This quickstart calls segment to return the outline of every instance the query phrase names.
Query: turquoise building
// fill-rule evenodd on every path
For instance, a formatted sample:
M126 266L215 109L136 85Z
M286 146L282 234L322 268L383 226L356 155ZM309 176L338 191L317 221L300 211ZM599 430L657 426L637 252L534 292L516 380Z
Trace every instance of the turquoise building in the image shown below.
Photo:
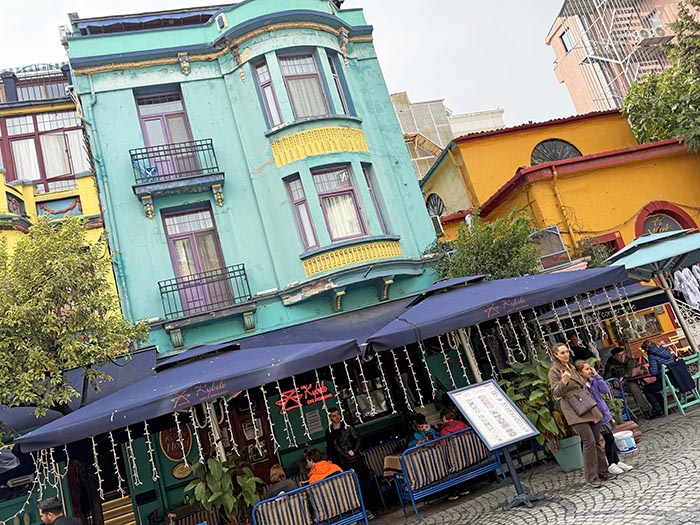
M301 331L322 333L321 339L363 339L354 329L383 314L387 321L414 296L435 281L431 259L422 255L435 236L373 46L372 30L359 9L339 10L337 3L323 0L247 0L233 5L97 18L71 17L71 28L65 39L74 85L90 141L122 309L128 318L150 320L151 340L161 359L201 345L234 341L250 345L255 338L269 344L281 329L285 342L304 343ZM353 400L346 417L360 413L358 397L381 404L383 386L377 370L363 370L359 360L338 369L345 377L329 377L312 370L282 384L281 389L256 391L246 403L242 395L231 401L232 437L259 475L266 479L270 464L280 461L291 474L305 447L321 445L327 423L321 403ZM130 497L102 503L103 516L115 516L122 501L127 510L125 522L180 505L188 474L177 455L171 462L162 431L156 459L166 474L157 482L128 487ZM384 406L363 427L367 433L395 425L400 415ZM288 405L303 392L307 398L297 408ZM288 433L306 437L297 444Z
M249 0L228 6L86 19L72 15L72 34L67 39L70 62L92 148L122 306L126 317L151 320L151 340L163 355L206 343L228 341L357 309L420 292L434 280L429 261L420 256L434 236L372 43L372 27L367 25L361 10L340 10L331 2L319 0L288 0L283 5L273 0Z

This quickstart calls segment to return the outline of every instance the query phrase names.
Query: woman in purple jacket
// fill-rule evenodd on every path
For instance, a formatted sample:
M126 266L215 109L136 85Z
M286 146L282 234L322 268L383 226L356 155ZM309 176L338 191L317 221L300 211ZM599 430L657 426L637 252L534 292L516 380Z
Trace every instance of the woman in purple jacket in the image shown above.
M582 378L588 381L588 387L591 395L596 402L599 409L603 416L601 420L597 423L605 441L605 452L609 467L607 468L611 474L621 474L634 468L620 461L613 435L614 423L611 412L602 396L604 394L610 394L609 387L602 377L584 360L578 360L573 364Z

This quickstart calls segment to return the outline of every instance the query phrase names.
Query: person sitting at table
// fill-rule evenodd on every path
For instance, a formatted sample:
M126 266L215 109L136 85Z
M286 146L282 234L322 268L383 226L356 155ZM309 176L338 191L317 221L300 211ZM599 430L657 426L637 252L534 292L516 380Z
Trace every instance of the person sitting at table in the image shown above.
M651 340L646 340L642 343L641 347L647 354L649 365L649 373L656 378L656 381L647 385L647 390L652 394L658 405L658 411L662 414L663 398L661 393L663 389L662 374L662 365L667 365L675 361L674 357L668 349L655 343Z
M650 419L661 415L661 408L656 397L653 393L649 383L642 382L643 388L640 385L640 381L632 379L635 376L644 375L646 370L633 358L626 355L624 349L620 347L616 347L611 350L610 356L605 365L604 374L605 379L617 378L623 380L623 384L625 392L633 397L646 418Z
M319 481L337 473L343 472L343 469L339 466L323 459L322 455L319 449L314 448L308 451L305 455L306 464L309 471L309 483L313 483Z
M568 334L568 346L573 355L573 360L588 360L592 358L596 358L592 351L586 346L581 344L580 340L576 332L572 332Z
M286 473L280 464L273 464L270 470L270 480L271 484L266 488L263 499L268 499L285 492L288 492L297 488L297 485L295 481L286 478Z
M457 419L457 411L451 407L447 407L442 409L440 414L442 425L440 428L440 437L462 430L471 428L467 424Z
M425 415L419 413L415 415L413 422L409 425L409 439L407 444L407 448L411 448L418 445L428 442L438 437L438 432L431 427L427 422Z

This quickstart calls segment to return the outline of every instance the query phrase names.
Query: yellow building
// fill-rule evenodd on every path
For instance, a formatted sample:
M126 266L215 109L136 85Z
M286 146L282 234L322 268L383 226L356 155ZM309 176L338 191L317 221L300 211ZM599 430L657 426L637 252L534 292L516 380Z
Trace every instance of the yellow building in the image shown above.
M102 235L103 226L96 183L91 169L89 157L76 107L66 91L71 82L68 66L59 64L42 64L11 70L5 70L0 73L0 169L3 194L0 200L0 233L12 248L17 240L38 217L46 215L57 220L70 216L84 216L88 222L89 238L94 241Z
M700 156L691 154L675 140L638 145L625 118L617 111L595 113L461 137L450 143L421 184L429 209L436 209L434 202L441 201L444 209L439 218L447 238L455 238L458 225L473 209L479 209L482 218L486 221L505 216L517 207L526 210L537 228L557 227L567 250L572 253L583 239L591 237L618 249L644 232L696 227L700 213L700 180L697 175L700 164Z
M516 208L525 210L542 234L536 238L542 253L542 265L545 270L568 264L583 239L606 243L615 251L645 233L697 227L700 214L700 155L690 154L684 146L674 139L639 146L634 138L627 121L617 110L595 113L461 137L450 143L421 183L428 208L444 231L443 239L455 239L459 227L472 211L478 209L483 220L488 221L506 216ZM658 319L664 335L675 329L669 317L663 314Z

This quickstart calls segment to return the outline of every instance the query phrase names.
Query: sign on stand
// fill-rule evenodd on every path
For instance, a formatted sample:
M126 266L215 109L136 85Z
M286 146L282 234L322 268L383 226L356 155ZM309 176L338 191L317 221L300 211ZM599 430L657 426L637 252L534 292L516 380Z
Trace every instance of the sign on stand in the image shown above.
M502 451L517 494L512 501L504 506L504 510L510 509L520 504L525 504L529 509L533 506L532 502L544 499L541 494L530 494L525 492L518 478L508 447L521 441L537 436L539 432L530 421L494 380L489 380L471 385L448 393L453 402L467 420L487 448L491 451Z

